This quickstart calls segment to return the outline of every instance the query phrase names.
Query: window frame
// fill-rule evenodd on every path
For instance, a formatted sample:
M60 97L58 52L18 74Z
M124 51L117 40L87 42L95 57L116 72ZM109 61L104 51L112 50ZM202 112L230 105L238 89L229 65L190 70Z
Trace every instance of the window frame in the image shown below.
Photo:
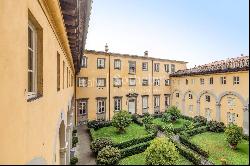
M213 77L210 77L209 80L209 84L212 85L213 85L214 81Z
M136 86L136 78L129 78L129 86ZM135 84L133 84L135 85L131 84L131 80L134 80Z
M154 86L160 86L160 79L156 78L158 79L154 79Z
M106 99L97 99L97 114L102 114L106 113ZM102 109L103 107L103 111Z
M211 99L210 95L205 95L205 98L206 102L211 102Z
M120 112L122 109L122 97L114 97L114 112ZM115 109L118 107L120 109ZM118 101L119 101L119 102L118 103ZM118 104L119 104L119 105L118 106Z
M113 78L113 86L116 87L122 87L122 78ZM120 85L117 85L115 84L116 80L120 80Z
M234 76L233 79L233 85L239 85L240 83L240 77L238 76Z
M160 63L154 63L154 72L159 72L160 70Z
M106 87L106 78L97 78L96 81L96 86L99 87ZM105 81L104 82L104 84L105 85L101 86L97 83L101 80Z
M171 80L170 79L166 79L165 82L165 86L170 86L171 84Z
M175 64L171 64L171 73L174 73L176 71L175 66L176 68Z
M205 83L205 79L204 78L200 78L200 85L204 85Z
M148 71L148 62L142 62L142 71ZM143 67L145 67L144 64L146 65L146 68Z
M88 87L88 77L78 77L78 87L83 87ZM86 80L85 81L86 84L84 86L84 84L81 86L80 85L80 79Z
M78 102L78 112L80 116L84 116L87 115L88 109L88 100L84 99L79 99ZM85 105L86 109L85 107L85 113L83 113L84 106L82 105L84 104L81 105L82 104L80 103L85 103ZM80 105L82 107L80 109ZM82 114L81 112L82 109Z
M97 69L105 69L105 65L106 59L104 58L97 58ZM103 61L103 66L101 66L101 63L99 62Z
M127 62L129 63L128 68L129 66L129 74L135 74L136 72L136 61L131 61ZM133 72L131 69L134 67ZM134 66L133 67L133 65L134 65Z
M82 56L81 63L81 68L87 68L88 57L86 56ZM84 64L83 62L84 58L85 59L84 63L85 62Z
M114 69L119 70L121 70L121 60L119 59L114 59ZM117 62L119 65L117 67Z
M142 79L142 86L149 86L149 80L147 79ZM146 81L146 84L144 84L145 82L143 81Z
M165 72L169 73L170 72L170 68L169 64L164 64Z

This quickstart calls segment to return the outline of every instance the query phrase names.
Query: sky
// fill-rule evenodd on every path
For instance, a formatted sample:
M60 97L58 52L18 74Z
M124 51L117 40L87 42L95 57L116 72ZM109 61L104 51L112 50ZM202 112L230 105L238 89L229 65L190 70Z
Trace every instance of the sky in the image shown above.
M185 61L189 62L187 67L194 67L194 65L200 65L215 61L239 56L242 54L249 55L249 0L93 0L87 39L86 44L86 49L104 51L105 44L108 43L110 53L111 52L138 55L143 56L145 50L149 51L149 56L152 57Z

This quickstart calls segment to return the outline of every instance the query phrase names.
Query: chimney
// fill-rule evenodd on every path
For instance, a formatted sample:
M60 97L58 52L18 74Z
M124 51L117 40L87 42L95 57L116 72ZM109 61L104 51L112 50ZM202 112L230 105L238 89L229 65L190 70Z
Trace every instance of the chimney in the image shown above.
M108 45L106 42L105 49L106 54L109 50Z
M241 55L242 56L244 56L243 52Z
M148 51L145 51L144 53L144 57L148 57Z

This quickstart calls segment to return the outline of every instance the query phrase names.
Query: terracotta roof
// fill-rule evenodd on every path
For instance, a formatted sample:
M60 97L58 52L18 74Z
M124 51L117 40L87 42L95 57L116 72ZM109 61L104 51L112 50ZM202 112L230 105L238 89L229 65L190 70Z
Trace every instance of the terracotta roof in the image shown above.
M175 63L187 63L189 62L181 61L167 59L157 58L151 57L141 56L135 55L125 54L115 53L109 52L107 53L103 51L89 50L85 50L85 53L88 54L106 55L110 54L112 56L119 56L131 58L141 59L150 60L165 61L167 61Z
M249 70L249 56L239 56L241 57L231 58L229 60L229 58L225 60L217 61L203 65L195 67L190 69L180 70L170 75L170 76L174 77L183 76L198 75L203 74L218 73L233 72L240 71L244 71Z

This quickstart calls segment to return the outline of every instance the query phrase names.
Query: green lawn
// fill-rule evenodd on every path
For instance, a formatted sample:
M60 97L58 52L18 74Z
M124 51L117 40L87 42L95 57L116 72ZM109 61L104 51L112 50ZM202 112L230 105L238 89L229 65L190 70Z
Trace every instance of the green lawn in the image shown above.
M173 122L173 127L176 128L182 127L188 120L182 119L178 119L174 124ZM157 125L161 125L161 126L167 123L161 121L161 118L157 118L153 120L153 123Z
M137 155L130 156L121 160L119 163L119 165L146 165L145 162L145 153L141 153L139 154L135 154ZM177 165L192 165L192 163L190 162L182 156L180 154L180 157L178 161L177 160Z
M227 163L233 165L248 165L249 163L249 157L248 159L249 153L249 142L245 140L242 141L238 146L236 150L233 150L229 147L225 137L224 133L218 133L207 132L200 134L196 135L191 138L191 142L192 142L199 145L205 150L209 151L209 160L213 162L218 165L219 164L221 164L220 159L222 158L226 159Z
M93 138L95 139L99 138L104 137L110 138L114 143L119 143L124 142L130 140L134 138L140 138L145 136L149 134L148 133L143 126L140 126L136 124L132 123L129 127L126 128L126 133L122 134L120 134L118 133L116 128L112 126L108 127L105 127L92 132Z

